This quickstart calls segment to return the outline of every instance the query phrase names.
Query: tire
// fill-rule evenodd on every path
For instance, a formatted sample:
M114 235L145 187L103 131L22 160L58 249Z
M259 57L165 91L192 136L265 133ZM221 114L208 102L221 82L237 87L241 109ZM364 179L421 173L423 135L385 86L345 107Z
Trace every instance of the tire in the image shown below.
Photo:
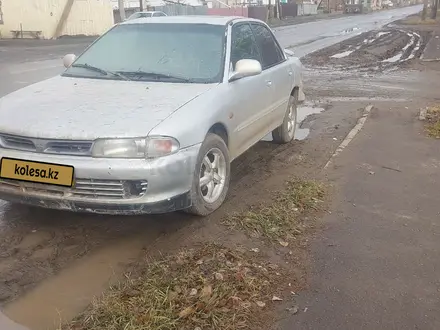
M229 188L230 176L230 159L228 149L223 139L219 136L215 134L209 133L202 144L197 160L190 195L192 206L185 211L188 213L199 216L205 216L213 212L221 206L225 199ZM205 158L206 156L210 162L210 166L214 169L214 156L219 157L218 162L217 171L208 172L207 162ZM201 178L211 177L211 181L205 185L201 185ZM210 200L208 193L212 189L212 197Z
M298 94L299 93L295 92L294 96L290 96L290 97L286 113L282 124L278 127L272 132L273 141L280 144L290 143L294 138L296 129L297 119L297 114Z

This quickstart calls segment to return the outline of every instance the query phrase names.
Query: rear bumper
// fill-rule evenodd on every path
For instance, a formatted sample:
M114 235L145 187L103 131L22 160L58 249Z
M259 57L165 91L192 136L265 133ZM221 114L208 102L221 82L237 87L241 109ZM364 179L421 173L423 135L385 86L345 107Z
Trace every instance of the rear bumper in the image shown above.
M4 191L0 191L0 199L6 200L12 202L38 207L61 210L68 211L90 213L113 215L130 215L153 214L157 214L173 212L179 210L185 209L191 206L191 201L189 192L161 201L150 203L119 204L79 201L75 201L51 199L42 199L38 197L29 196L11 193L5 193Z

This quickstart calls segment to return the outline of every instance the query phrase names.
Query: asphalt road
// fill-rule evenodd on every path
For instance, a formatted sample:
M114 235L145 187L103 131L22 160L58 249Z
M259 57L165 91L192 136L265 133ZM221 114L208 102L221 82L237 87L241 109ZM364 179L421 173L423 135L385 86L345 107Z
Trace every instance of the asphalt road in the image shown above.
M67 39L52 41L0 41L0 97L31 84L58 74L63 70L61 58L68 53L80 54L93 39ZM420 11L422 7L419 5L410 7L401 8L363 15L324 20L289 26L280 27L274 29L279 40L284 47L293 49L297 56L301 57L307 54L352 37L357 34L381 27L391 22Z

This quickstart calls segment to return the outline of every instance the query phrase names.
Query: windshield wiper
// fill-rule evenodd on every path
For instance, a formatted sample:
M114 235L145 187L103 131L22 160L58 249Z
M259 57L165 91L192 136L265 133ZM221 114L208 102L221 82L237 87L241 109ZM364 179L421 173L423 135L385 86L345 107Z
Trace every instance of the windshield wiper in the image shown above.
M148 72L139 70L137 71L118 71L117 73L130 76L136 76L140 78L144 77L148 78L159 79L172 79L184 82L192 82L192 80L188 78L169 74L153 72Z
M106 70L90 65L86 63L85 64L79 63L75 63L77 64L73 64L72 67L84 68L89 70L92 71L100 73L104 75L111 75L116 76L125 80L132 80L123 74L118 72L115 72L107 70Z

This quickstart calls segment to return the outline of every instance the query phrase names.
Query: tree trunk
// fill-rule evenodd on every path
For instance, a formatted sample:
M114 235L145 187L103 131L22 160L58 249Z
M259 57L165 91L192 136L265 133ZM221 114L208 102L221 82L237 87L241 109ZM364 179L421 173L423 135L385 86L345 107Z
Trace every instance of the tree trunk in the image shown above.
M424 4L422 12L422 16L421 17L422 21L425 21L426 19L427 10L428 4L428 0L424 0L424 1L423 5Z
M118 0L118 4L120 15L121 21L124 21L126 18L125 11L124 0Z
M280 11L280 0L275 0L276 12L276 18L280 19L281 18Z
M140 11L143 11L143 0L139 0L139 3Z
M268 23L272 17L271 11L272 7L271 9L272 5L272 1L270 0L268 2L268 15L267 19L268 17Z
M433 0L433 2L431 12L431 19L435 20L437 18L438 4L438 0Z

